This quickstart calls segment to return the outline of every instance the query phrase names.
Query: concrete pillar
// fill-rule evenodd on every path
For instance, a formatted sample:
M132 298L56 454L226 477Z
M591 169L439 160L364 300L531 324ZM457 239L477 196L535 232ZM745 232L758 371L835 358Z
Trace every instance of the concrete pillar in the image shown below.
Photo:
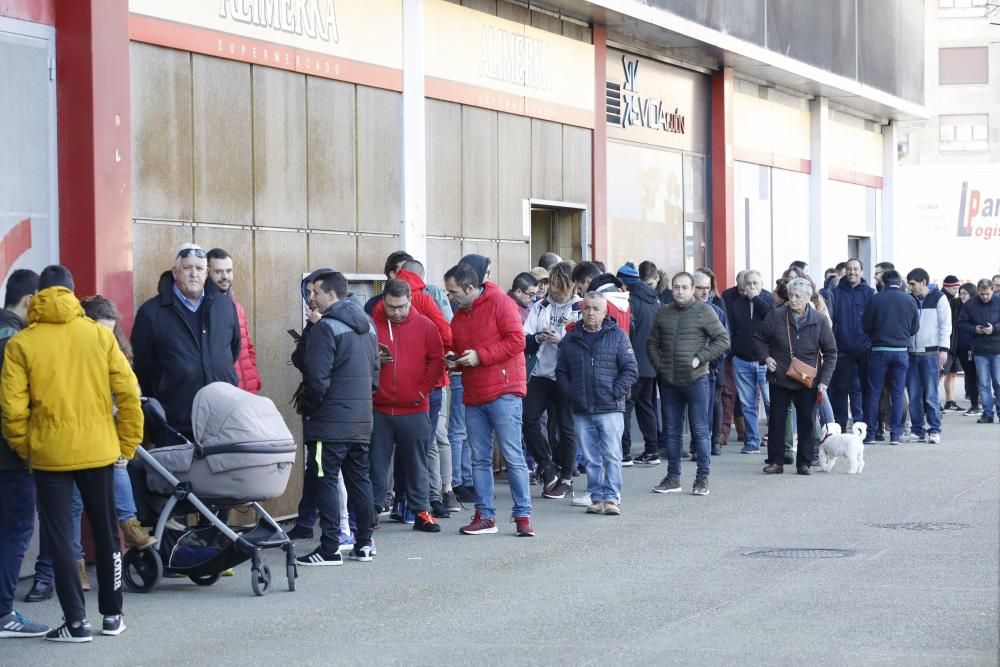
M77 291L80 296L100 293L113 301L124 315L126 331L130 326L133 310L131 183L130 77L129 66L129 9L127 0L61 0L55 13L57 110L59 163L60 255L62 263L73 272Z
M735 284L735 197L733 139L733 113L734 85L733 68L727 67L711 77L711 123L710 127L711 177L711 255L709 259L721 289Z
M876 261L892 261L894 249L894 211L895 185L897 160L898 124L891 120L888 124L882 126L883 146L883 185L881 203L881 223L876 231L877 237L872 249Z
M592 31L593 35L595 62L595 97L594 130L592 134L592 204L591 227L591 257L607 261L608 243L607 200L607 128L606 115L603 111L606 105L606 26L599 24L595 24Z
M427 262L426 191L426 140L424 74L424 3L407 0L401 0L403 9L403 69L402 168L401 209L403 216L400 232L400 247L422 261Z
M825 209L827 205L829 176L827 143L829 134L829 107L827 97L818 97L810 102L811 137L810 159L811 163L810 181L809 262L812 273L821 276L825 266L823 256L825 247L828 255L840 257L846 252L837 244L838 226L831 221L826 220ZM838 251L831 252L835 249L827 244L833 244Z

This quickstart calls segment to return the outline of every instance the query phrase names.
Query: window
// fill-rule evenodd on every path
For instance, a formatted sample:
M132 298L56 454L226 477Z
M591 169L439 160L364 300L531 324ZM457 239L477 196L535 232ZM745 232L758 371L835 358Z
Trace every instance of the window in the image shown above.
M987 0L938 0L939 12L939 17L944 18L964 18L981 17L985 16Z
M986 46L976 47L939 48L939 85L988 84L989 80L988 71L988 50Z
M939 117L939 151L944 152L964 152L989 151L988 132L988 114L978 114L976 115L952 115Z

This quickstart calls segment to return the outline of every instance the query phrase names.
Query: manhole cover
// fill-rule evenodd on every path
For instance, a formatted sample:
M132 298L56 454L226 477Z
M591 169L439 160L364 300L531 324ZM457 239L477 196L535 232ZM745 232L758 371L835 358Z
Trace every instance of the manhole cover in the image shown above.
M948 531L959 530L972 527L970 524L947 522L907 522L903 523L872 524L875 527L889 529L917 531Z
M728 557L735 557L765 559L861 559L870 558L882 553L884 550L857 549L805 548L770 548L743 548L729 554Z

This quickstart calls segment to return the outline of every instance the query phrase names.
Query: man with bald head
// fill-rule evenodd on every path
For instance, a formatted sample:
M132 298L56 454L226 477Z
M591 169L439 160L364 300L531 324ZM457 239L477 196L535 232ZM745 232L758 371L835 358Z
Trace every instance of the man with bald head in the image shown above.
M766 366L757 362L753 349L754 335L766 316L773 309L773 302L766 297L760 272L751 269L744 273L741 285L742 295L727 306L732 341L732 364L736 388L745 421L745 431L746 435L741 453L752 454L760 451L761 436L758 418L758 391L763 399L765 412L769 411L769 392L766 376Z

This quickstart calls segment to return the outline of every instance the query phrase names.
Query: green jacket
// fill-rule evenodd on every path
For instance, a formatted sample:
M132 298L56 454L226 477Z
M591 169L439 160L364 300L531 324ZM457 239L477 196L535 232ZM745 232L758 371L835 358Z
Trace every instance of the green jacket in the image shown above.
M647 342L647 355L657 371L658 382L675 386L687 386L709 373L709 362L727 351L729 347L729 334L710 305L693 300L683 305L675 303L662 307L658 312ZM700 362L698 368L692 368L692 361L696 356Z

